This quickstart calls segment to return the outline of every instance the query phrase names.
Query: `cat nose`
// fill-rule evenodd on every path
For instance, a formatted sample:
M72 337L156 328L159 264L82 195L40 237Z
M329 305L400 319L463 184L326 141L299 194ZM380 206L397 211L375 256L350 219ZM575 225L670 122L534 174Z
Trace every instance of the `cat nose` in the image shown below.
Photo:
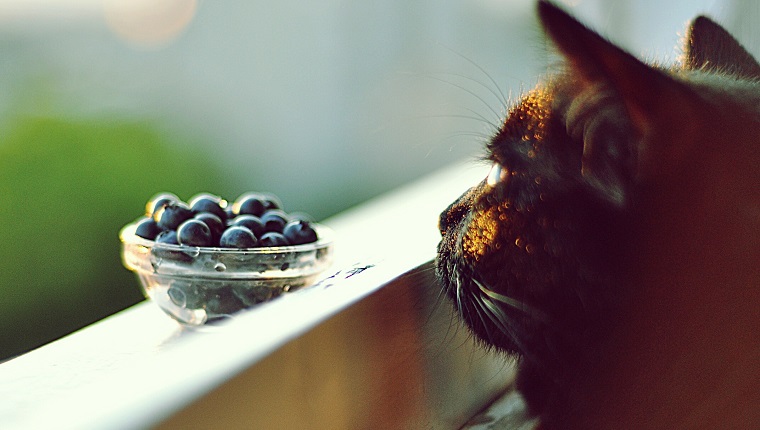
M438 222L439 233L440 231L442 237L443 236L444 236L448 228L447 214L446 210L440 214Z
M444 236L451 227L461 222L467 215L471 209L473 201L476 195L477 187L472 187L464 193L439 215L438 225L441 235Z
M452 212L453 205L449 207L439 215L438 226L441 236L445 236L446 233L450 227L455 221L453 218L456 216Z

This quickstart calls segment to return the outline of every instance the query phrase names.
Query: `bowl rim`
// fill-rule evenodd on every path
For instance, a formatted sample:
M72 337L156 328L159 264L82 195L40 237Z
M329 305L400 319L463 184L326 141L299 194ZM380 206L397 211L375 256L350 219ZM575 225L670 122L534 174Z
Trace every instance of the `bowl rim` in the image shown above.
M247 255L256 254L262 255L280 253L306 252L320 249L328 247L333 243L334 235L334 231L330 228L322 224L311 222L310 223L317 233L318 241L297 245L244 248L204 247L158 243L154 241L140 237L135 234L138 219L124 226L119 233L119 238L123 246L132 245L142 246L148 249L154 249L170 251L186 251L190 250L194 252L204 253L225 254L243 254Z

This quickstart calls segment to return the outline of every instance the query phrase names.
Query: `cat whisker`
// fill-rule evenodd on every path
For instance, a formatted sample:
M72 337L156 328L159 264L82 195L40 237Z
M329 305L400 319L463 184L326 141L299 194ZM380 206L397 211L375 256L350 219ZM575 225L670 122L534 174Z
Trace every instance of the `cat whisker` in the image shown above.
M501 97L500 100L506 109L509 105L509 100L505 95L501 88L494 78L481 66L474 61L463 54L445 45L440 44L445 48L454 54L463 59L470 64L476 68L494 85L495 89Z
M482 324L483 330L486 334L487 340L490 345L494 345L495 343L492 333L486 320L486 317L501 330L504 331L500 326L499 322L494 321L494 316L490 314L488 310L484 306L476 297L473 302L473 306L475 313ZM472 318L471 316L468 318Z
M459 276L456 276L455 281L456 279L456 286L455 295L456 299L457 309L460 314L465 315L463 311L462 298L462 289L461 280Z
M535 348L528 348L522 340L523 338L516 333L515 330L510 328L509 321L509 317L504 311L489 300L481 296L477 298L486 314L496 326L506 334L508 334L522 358L527 359L535 363L547 364L547 357L540 356L534 353Z
M485 299L481 296L473 295L473 302L477 304L476 309L481 309L496 327L505 334L510 336L518 345L520 341L517 339L516 332L511 327L509 317L495 306L493 303ZM517 346L522 349L520 345Z
M496 134L500 131L501 127L501 122L497 123L494 123L486 119L485 117L474 110L469 108L463 108L466 110L483 119L486 124L490 127L489 132L489 139L491 134Z
M434 76L428 76L428 78L433 79L446 84L451 85L471 95L481 102L495 117L497 124L501 122L503 115L498 112L481 96L474 91L454 82L441 78Z
M440 287L437 280L435 280L436 291L435 296L428 319L432 318L433 313L435 308L439 306L444 302L446 290ZM426 264L416 271L418 272L416 273L433 274L433 279L435 279L435 275L437 271L435 264Z
M539 359L531 354L531 349L524 344L521 337L512 327L510 323L514 323L505 312L489 300L481 296L474 295L473 299L477 306L499 330L510 338L516 350L520 354L533 360Z
M445 299L445 289L443 288L438 288L437 291L434 303L436 304L436 306L440 305Z
M446 136L440 139L454 139L460 137L468 137L475 138L483 143L487 143L491 138L481 133L475 132L469 132L463 131L465 132L461 132L451 133Z
M483 123L489 126L494 128L496 127L491 121L479 114L473 110L467 109L475 115L451 114L429 115L424 118L455 118L468 119L478 121Z
M483 71L496 88L496 90L482 82L478 80L468 76L462 74L452 73L440 73L443 75L447 75L456 77L467 80L479 85L494 96L499 102L503 106L501 106L505 111L509 108L510 104L509 99L500 88L489 74L487 74L481 67L481 71Z
M506 305L546 324L549 324L551 319L547 314L523 302L499 293L497 293L487 287L482 283L476 279L472 278L473 283L477 285L481 292L490 298L490 299Z

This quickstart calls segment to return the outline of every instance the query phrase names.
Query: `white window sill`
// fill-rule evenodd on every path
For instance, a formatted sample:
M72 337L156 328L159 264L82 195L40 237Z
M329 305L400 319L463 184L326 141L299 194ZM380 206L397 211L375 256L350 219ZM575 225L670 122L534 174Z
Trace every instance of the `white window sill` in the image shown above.
M437 229L437 214L471 185L485 177L488 166L467 164L454 166L326 221L336 232L336 260L333 281L288 295L240 315L228 324L209 330L184 330L146 301L64 338L0 365L0 429L72 428L97 429L165 427L170 428L458 428L507 388L513 372L501 357L491 356L477 347L461 325L453 318L449 304L439 298L430 263L439 237ZM369 267L350 277L350 267Z

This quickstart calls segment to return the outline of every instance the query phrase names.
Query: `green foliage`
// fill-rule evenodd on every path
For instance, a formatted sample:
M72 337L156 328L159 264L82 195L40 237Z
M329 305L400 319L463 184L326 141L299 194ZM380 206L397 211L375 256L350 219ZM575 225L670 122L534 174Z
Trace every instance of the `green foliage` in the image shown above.
M220 170L209 161L211 157L178 142L168 142L165 136L149 123L109 121L85 122L42 117L13 120L8 132L0 137L0 257L3 269L0 274L0 360L17 354L61 336L142 300L135 276L121 265L118 232L122 226L138 217L148 198L160 191L172 191L184 199L202 190L226 195L225 184Z

